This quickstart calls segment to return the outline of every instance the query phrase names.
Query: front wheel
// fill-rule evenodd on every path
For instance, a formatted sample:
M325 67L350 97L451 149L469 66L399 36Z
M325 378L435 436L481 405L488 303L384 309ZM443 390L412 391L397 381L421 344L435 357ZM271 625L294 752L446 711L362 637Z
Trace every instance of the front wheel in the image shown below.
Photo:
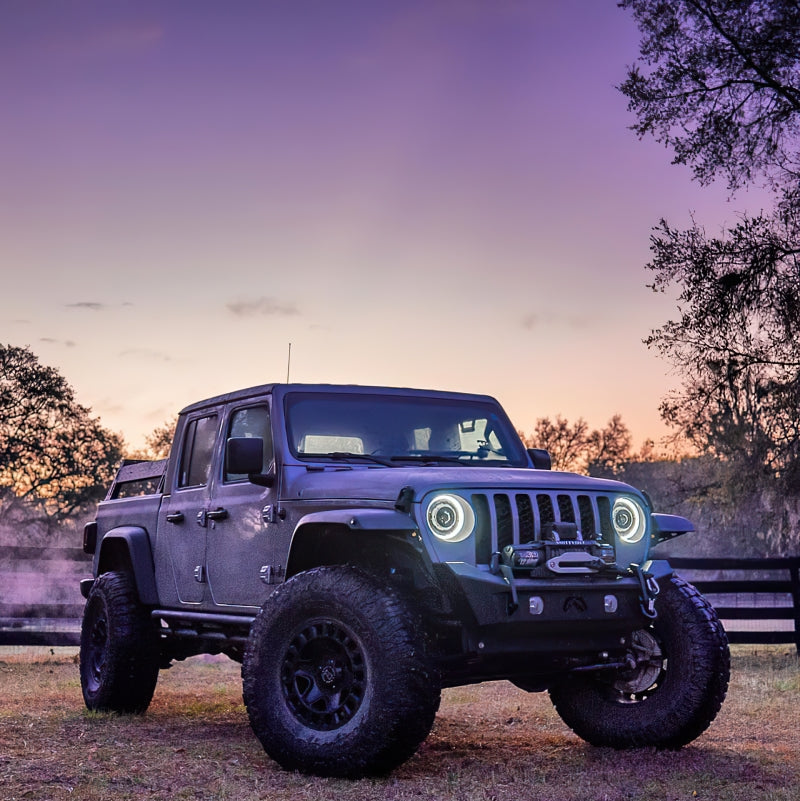
M321 567L289 579L265 602L252 627L243 662L243 694L251 724L266 752L284 768L325 776L359 777L387 772L410 757L429 732L440 700L440 685L427 656L423 634L410 606L372 577L352 567Z
M651 627L634 632L629 645L637 666L621 673L566 676L550 689L550 696L561 719L582 738L594 745L627 748L650 746L660 748L679 748L697 738L716 717L726 694L730 670L730 657L726 635L715 611L693 586L674 576L663 584L656 603L658 616Z
M87 599L82 623L80 647L80 675L84 700L88 709L95 711L110 711L122 713L141 713L147 709L154 693L159 671L159 644L156 630L147 611L139 602L132 575L126 572L110 572L102 575L95 581Z

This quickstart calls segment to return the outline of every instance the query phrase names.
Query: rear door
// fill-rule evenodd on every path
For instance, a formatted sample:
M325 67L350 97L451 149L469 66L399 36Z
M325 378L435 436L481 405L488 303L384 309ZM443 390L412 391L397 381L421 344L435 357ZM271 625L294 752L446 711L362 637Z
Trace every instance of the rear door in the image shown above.
M159 515L159 554L157 579L159 583L159 595L163 604L168 605L175 603L201 604L207 599L206 536L208 522L207 515L211 487L212 469L218 448L217 437L221 416L219 410L205 410L188 418L181 441L174 446L180 448L178 467L171 479L172 485L163 501ZM171 570L164 570L164 561L169 564ZM164 547L169 558L164 560Z

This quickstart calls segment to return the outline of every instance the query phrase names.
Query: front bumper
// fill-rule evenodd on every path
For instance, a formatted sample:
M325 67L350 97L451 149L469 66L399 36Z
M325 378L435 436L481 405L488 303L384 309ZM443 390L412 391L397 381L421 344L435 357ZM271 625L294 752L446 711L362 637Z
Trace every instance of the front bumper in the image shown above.
M457 597L456 613L463 625L463 651L485 659L501 655L572 657L590 661L600 653L625 652L631 632L648 626L652 621L652 614L648 614L648 599L637 576L590 575L544 578L512 578L513 590L507 578L465 563L448 563L438 567L451 598ZM641 570L657 582L673 573L667 561L647 562Z

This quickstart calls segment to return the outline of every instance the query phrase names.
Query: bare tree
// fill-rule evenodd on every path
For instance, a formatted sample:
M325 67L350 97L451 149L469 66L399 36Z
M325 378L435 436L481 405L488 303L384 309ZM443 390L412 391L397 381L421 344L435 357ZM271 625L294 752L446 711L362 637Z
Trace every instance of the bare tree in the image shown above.
M169 455L174 435L176 424L175 420L165 422L153 430L146 438L146 449L144 454L146 458L155 460L167 458Z
M612 474L617 472L623 464L632 458L630 433L619 415L614 415L605 428L592 431L584 419L580 418L573 424L558 414L554 420L545 417L537 420L534 432L530 435L519 432L527 447L544 448L550 452L554 469L583 473Z

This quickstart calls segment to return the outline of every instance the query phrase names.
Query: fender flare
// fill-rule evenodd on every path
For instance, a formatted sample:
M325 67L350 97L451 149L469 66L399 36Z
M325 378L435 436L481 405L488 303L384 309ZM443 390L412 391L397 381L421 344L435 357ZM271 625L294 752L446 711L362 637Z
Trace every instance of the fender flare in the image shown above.
M650 515L652 524L651 531L651 543L654 545L674 538L681 535L695 531L693 524L687 519L683 517L675 515L659 513L653 513Z
M155 567L149 537L145 529L138 526L120 526L109 531L105 534L99 546L96 575L119 567L120 558L127 558L130 569L133 574L140 601L146 605L158 605L158 597L155 579Z
M391 509L361 508L317 512L308 514L299 519L294 529L293 538L300 529L308 525L340 525L352 530L367 531L418 531L418 526L411 516L402 512Z
M345 553L350 545L355 545L359 537L372 539L375 544L381 541L381 536L369 537L381 533L405 536L419 554L421 547L417 525L410 515L392 509L370 508L350 508L309 513L300 518L294 528L287 556L286 575L290 576L302 568L298 566L319 557L318 545L324 540L324 532L334 530L353 533L352 543L343 543L339 556Z

